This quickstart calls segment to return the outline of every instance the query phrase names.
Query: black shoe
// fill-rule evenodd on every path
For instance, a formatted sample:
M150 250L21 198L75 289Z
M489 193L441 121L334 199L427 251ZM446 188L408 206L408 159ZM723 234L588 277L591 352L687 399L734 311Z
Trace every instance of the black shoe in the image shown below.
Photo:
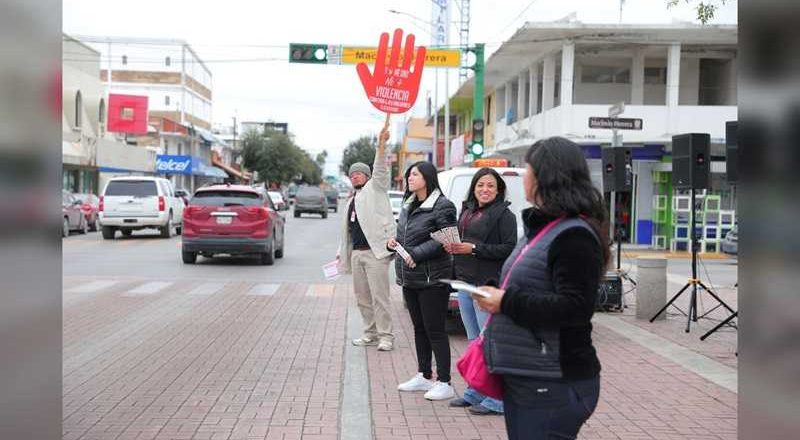
M450 401L449 404L450 407L457 407L461 408L465 407L469 407L472 405L464 399L462 398L457 398Z
M469 413L475 415L498 415L503 414L492 410L491 410L487 408L482 405L477 405L473 406L470 406L468 409Z

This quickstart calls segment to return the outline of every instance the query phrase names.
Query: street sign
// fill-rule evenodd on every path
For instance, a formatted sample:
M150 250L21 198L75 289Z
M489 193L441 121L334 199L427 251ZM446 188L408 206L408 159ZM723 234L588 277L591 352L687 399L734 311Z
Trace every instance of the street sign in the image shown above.
M623 100L623 102L619 102L609 107L608 114L609 117L615 117L625 112L625 104Z
M642 119L636 118L622 118L600 117L589 117L589 128L598 129L634 130L642 130L643 126L643 122Z
M454 49L430 49L426 51L425 60L425 67L460 67L461 54L460 50ZM357 64L361 63L374 64L377 54L377 47L342 47L340 60L341 64ZM404 57L401 52L400 58Z

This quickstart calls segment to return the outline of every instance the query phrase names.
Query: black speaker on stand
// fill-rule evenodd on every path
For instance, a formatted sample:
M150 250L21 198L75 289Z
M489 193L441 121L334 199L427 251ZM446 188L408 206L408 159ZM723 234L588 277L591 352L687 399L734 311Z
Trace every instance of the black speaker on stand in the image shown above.
M613 147L602 149L601 153L603 173L603 189L605 193L618 192L628 192L632 191L633 182L632 159L632 151L630 147ZM623 237L623 233L621 225L617 225L615 212L610 213L614 234L613 238L617 245L616 260L616 267L614 271L619 278L629 281L635 286L637 285L636 281L621 269L621 257L622 249L621 244ZM624 308L624 301L621 301L620 308Z
M709 187L710 177L710 135L706 133L691 133L672 136L672 184L677 189L690 189L691 193L690 232L692 263L691 262L692 276L682 288L650 319L651 323L681 296L683 292L690 288L691 295L687 313L679 310L687 316L686 334L690 331L690 326L692 321L696 322L700 318L704 317L717 307L699 317L697 313L697 302L698 286L714 298L720 306L724 307L732 313L737 313L721 299L698 278L697 271L697 256L699 244L695 228L696 224L695 206L696 196L696 189L703 189Z

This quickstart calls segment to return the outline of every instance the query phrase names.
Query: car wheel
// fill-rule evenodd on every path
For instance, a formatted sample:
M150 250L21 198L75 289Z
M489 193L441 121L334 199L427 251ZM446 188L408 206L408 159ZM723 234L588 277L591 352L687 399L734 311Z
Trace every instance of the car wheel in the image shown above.
M62 224L62 238L70 236L69 235L70 231L68 218L64 217Z
M176 227L175 230L176 235L182 235L182 225Z
M275 257L278 258L283 258L284 254L285 242L285 234L284 236L282 232L282 239L280 248L275 251ZM273 237L275 236L273 233Z
M301 213L296 210L294 212L294 216L295 218L299 218L301 215Z
M132 236L132 233L133 231L129 229L125 229L121 230L122 235L127 238Z
M186 251L182 251L182 260L184 264L195 264L197 259L197 253L193 252Z
M115 236L116 230L113 228L109 226L103 226L102 229L102 235L103 239L110 240L115 238Z
M274 237L269 240L267 247L267 252L260 254L260 263L263 265L273 265L274 263L275 255L274 244L275 246Z
M83 216L83 220L79 226L79 233L83 235L87 234L88 232L88 220L84 217Z
M171 214L170 216L167 221L167 222L164 226L160 228L160 234L161 238L171 238L172 236L173 227L172 223L172 219Z

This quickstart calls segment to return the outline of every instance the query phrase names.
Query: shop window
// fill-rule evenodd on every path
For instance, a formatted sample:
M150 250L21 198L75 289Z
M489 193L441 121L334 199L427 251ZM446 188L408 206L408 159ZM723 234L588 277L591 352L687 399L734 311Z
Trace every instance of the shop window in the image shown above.
M666 85L667 75L667 67L646 67L644 70L644 84L662 85Z
M582 65L581 80L582 83L593 84L630 84L630 67L612 66L590 66Z
M168 55L165 59L165 64L168 68L171 64L171 59Z

